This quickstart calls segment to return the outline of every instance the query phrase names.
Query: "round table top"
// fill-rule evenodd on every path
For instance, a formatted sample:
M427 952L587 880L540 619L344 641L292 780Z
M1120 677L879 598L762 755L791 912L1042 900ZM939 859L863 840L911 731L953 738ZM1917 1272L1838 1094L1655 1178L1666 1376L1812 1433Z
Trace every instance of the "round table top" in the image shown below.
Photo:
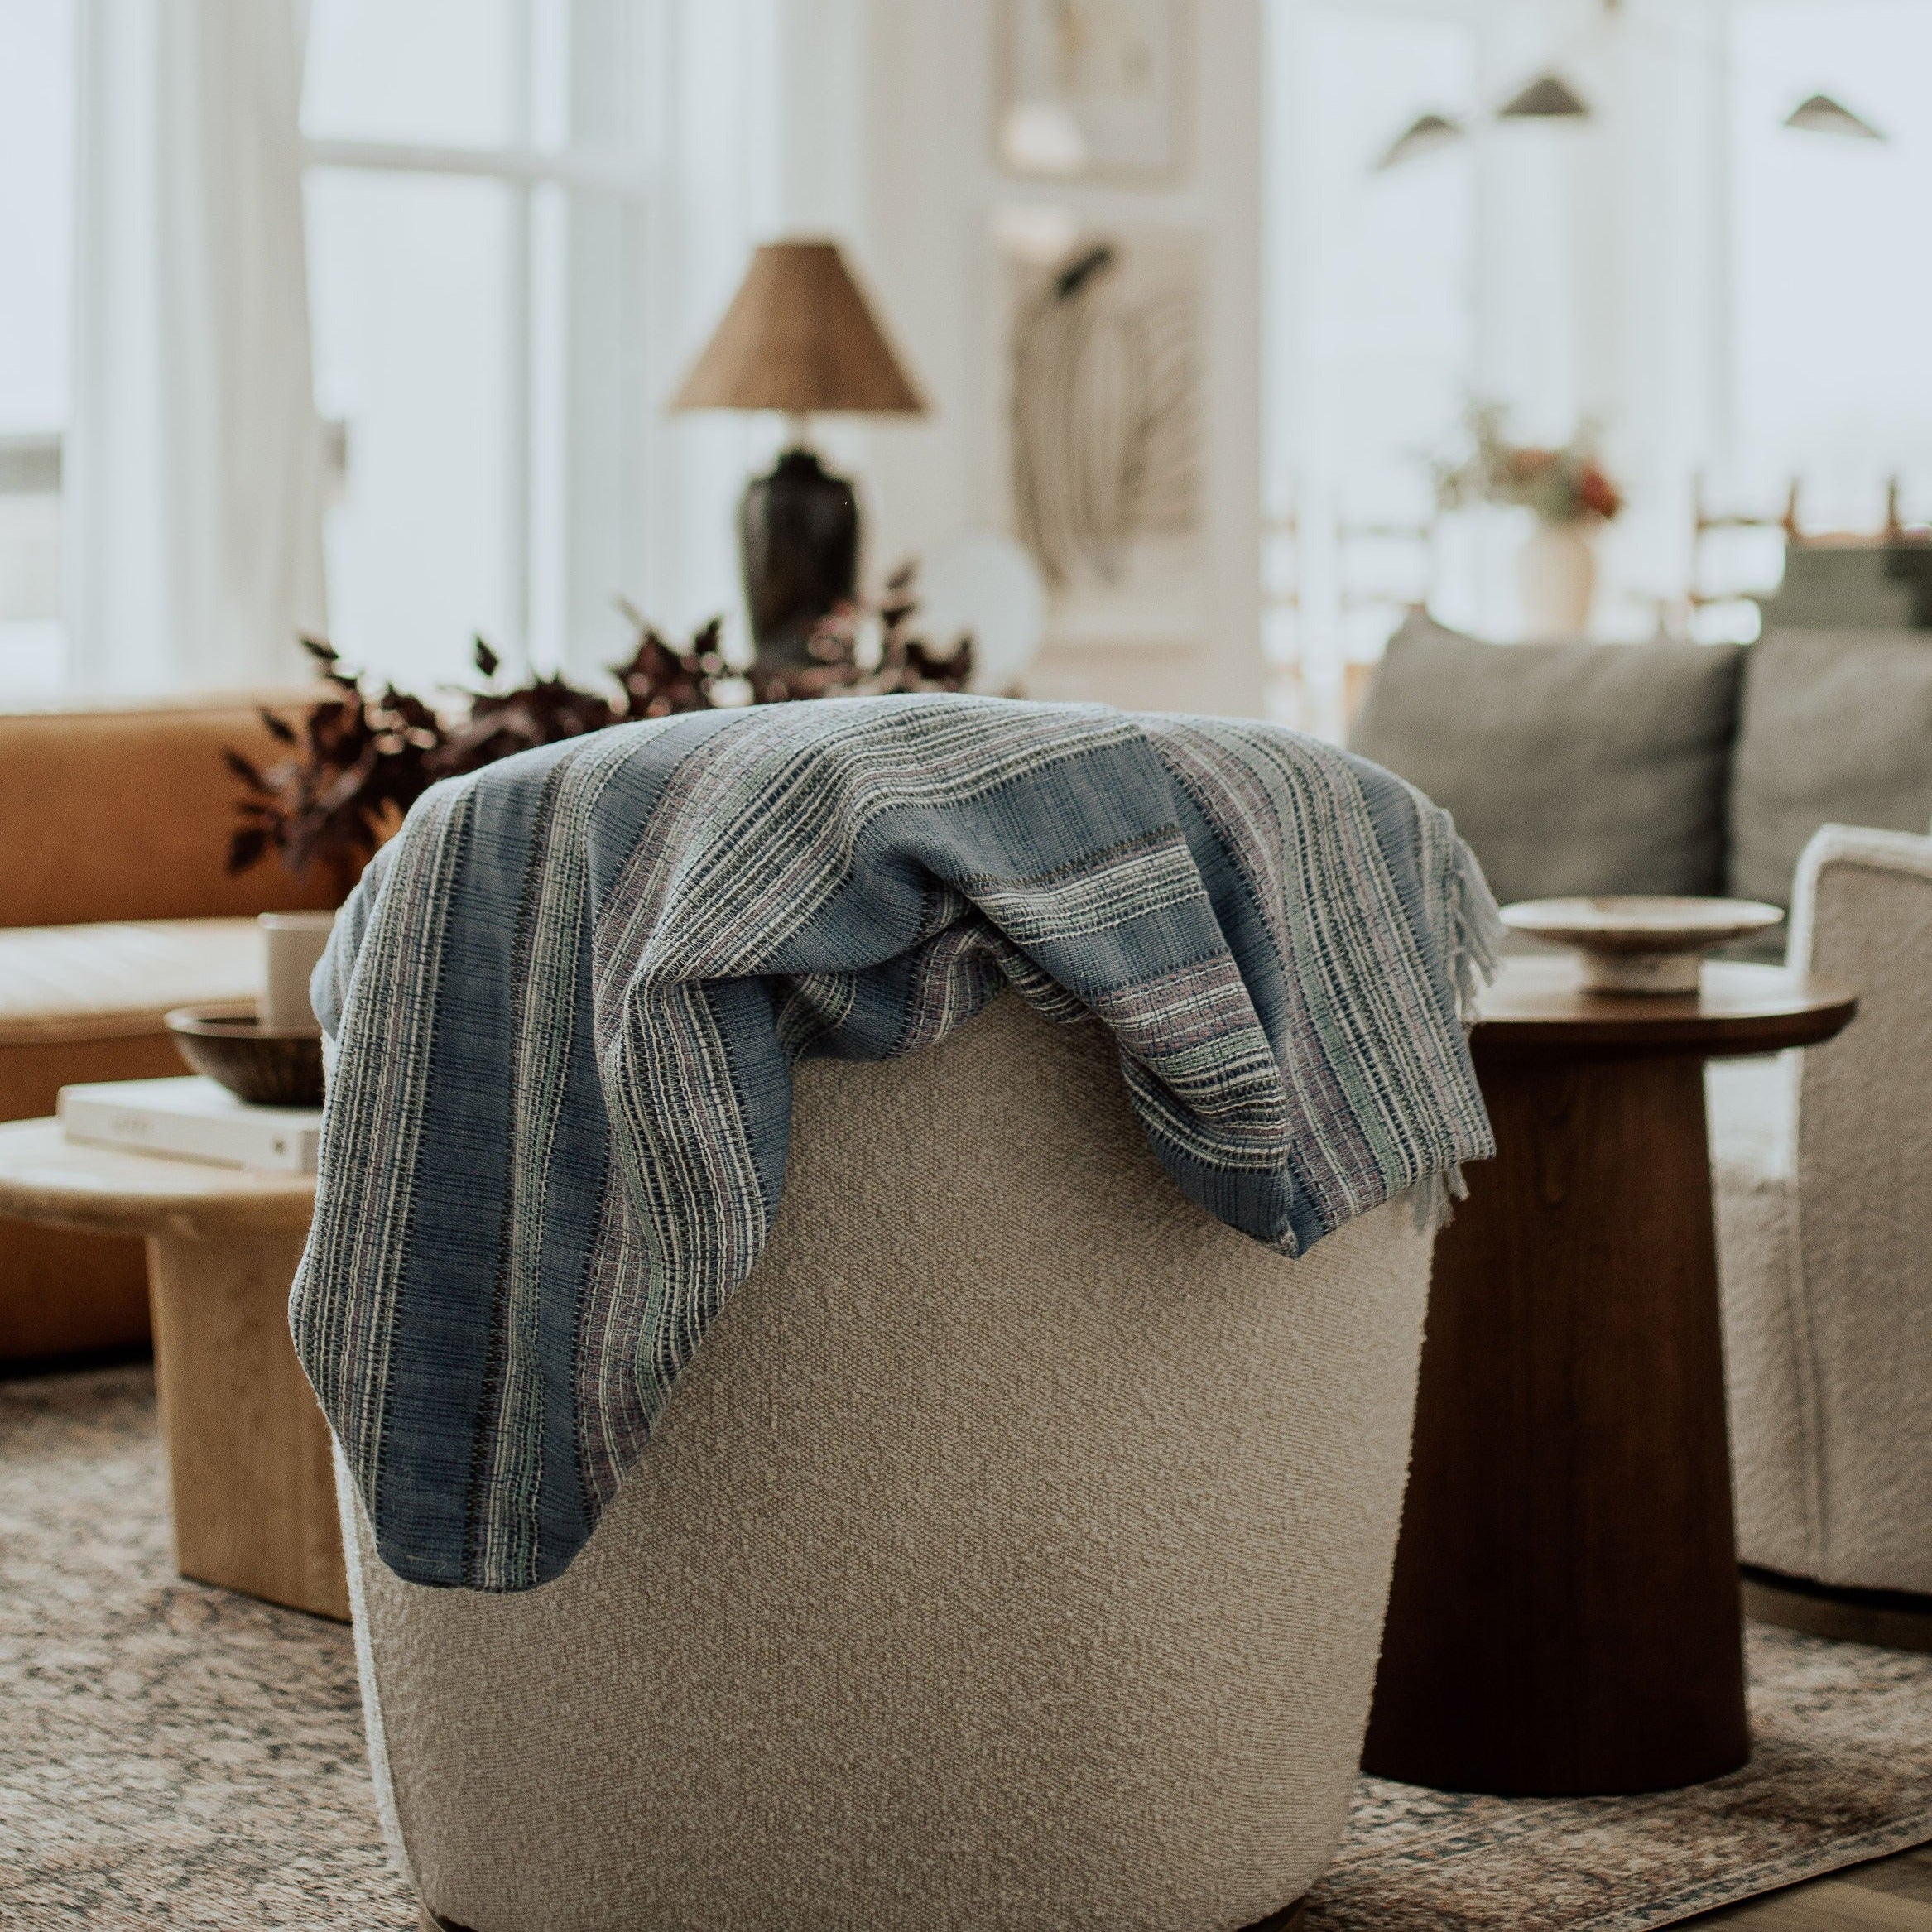
M0 1215L92 1232L113 1233L206 1233L214 1230L289 1233L305 1228L312 1214L315 1177L220 1166L162 1156L77 1144L66 1140L58 1120L50 1117L0 1123Z
M1696 994L1612 994L1584 988L1582 961L1574 954L1507 958L1481 1001L1473 1042L1478 1050L1516 1053L1567 1049L1692 1053L1716 1058L1761 1054L1820 1043L1842 1030L1857 1012L1856 993L1838 982L1778 967L1723 960L1706 960Z

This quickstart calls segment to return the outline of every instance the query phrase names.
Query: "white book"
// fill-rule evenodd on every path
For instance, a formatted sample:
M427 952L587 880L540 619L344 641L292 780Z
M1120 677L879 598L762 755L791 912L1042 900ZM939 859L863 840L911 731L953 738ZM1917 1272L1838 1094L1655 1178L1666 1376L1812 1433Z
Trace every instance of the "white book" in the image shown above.
M58 1113L66 1138L73 1141L189 1159L216 1165L296 1174L314 1174L322 1117L320 1109L262 1106L245 1103L211 1079L185 1077L66 1085L59 1093Z

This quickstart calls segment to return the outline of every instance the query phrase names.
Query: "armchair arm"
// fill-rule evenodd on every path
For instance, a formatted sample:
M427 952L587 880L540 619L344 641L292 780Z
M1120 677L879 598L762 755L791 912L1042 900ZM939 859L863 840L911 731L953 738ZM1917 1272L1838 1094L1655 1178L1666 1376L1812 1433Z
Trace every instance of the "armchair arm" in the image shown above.
M1932 1590L1932 837L1829 825L1812 838L1797 868L1790 962L1850 983L1860 996L1859 1016L1841 1037L1804 1055L1797 1128L1797 1218L1802 1321L1815 1367L1822 1523L1833 1576L1874 1586Z

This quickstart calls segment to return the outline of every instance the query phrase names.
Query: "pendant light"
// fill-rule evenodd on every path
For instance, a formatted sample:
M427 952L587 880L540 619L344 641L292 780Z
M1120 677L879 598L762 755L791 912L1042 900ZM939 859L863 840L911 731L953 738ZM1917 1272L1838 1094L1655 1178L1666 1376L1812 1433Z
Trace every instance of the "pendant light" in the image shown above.
M1806 132L1883 142L1888 137L1877 127L1827 94L1814 94L1798 105L1782 123L1785 127Z
M1399 135L1375 164L1375 171L1383 171L1428 151L1446 146L1462 137L1465 130L1459 121L1435 113L1424 113Z
M1564 80L1552 72L1539 76L1496 111L1497 121L1533 119L1572 119L1589 118L1591 108Z

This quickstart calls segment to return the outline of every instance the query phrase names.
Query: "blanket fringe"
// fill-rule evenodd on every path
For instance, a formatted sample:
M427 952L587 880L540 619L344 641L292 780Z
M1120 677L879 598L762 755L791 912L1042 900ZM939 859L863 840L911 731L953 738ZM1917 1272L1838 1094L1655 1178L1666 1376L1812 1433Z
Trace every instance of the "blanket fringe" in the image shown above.
M1459 1015L1465 1029L1473 1026L1482 992L1495 976L1499 963L1499 949L1507 932L1476 857L1465 843L1455 839L1450 843L1454 856L1450 892L1453 922L1452 959ZM1467 1192L1459 1176L1452 1191L1458 1199Z
M1418 1230L1438 1233L1454 1220L1454 1203L1467 1198L1468 1188L1460 1164L1420 1181L1409 1189L1406 1196Z

